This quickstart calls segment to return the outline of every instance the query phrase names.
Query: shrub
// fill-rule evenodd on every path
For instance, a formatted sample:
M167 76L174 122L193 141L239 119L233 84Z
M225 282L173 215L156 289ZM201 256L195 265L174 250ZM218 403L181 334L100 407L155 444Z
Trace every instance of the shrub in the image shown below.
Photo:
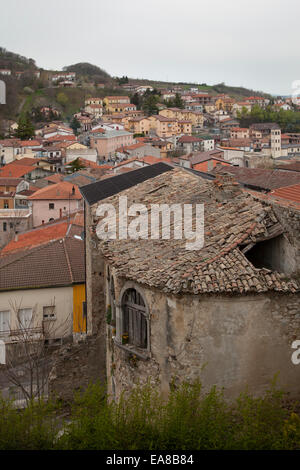
M166 450L243 449L295 449L300 447L300 417L295 413L290 413L283 405L284 394L273 386L263 397L256 398L245 392L233 403L227 403L222 392L213 387L208 393L204 393L199 381L192 384L184 383L179 388L172 387L168 400L164 401L155 387L149 383L144 386L137 386L128 394L123 394L118 403L108 399L103 390L97 386L90 387L85 393L75 400L71 425L67 429L60 443L65 449Z
M91 384L86 391L76 393L67 424L59 418L59 406L54 402L31 403L24 411L17 411L8 400L0 399L0 449L53 449L76 450L210 450L218 449L235 450L269 450L278 449L291 450L300 448L300 418L298 414L284 406L284 394L273 385L262 397L256 398L246 392L242 393L236 401L229 403L224 397L223 391L214 387L208 392L204 392L200 382L184 383L178 387L172 384L168 399L163 399L157 388L149 382L145 385L138 385L129 393L123 393L118 403L111 399L100 384Z
M56 434L59 430L59 423L54 411L58 412L58 405L51 402L30 402L28 406L23 410L17 410L12 401L4 399L0 396L0 450L41 450L53 448Z

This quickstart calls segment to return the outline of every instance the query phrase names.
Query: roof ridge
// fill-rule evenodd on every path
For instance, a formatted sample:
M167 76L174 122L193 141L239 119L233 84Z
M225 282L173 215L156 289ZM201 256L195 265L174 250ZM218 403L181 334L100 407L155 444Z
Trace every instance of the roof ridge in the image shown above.
M5 253L2 258L2 256L0 256L0 270L4 267L8 266L21 259L24 259L25 257L30 255L33 251L37 251L52 243L58 242L58 241L62 239L61 237L54 240L51 240L41 244L41 245L25 248L11 252ZM5 264L5 263L1 265L1 261L5 256L9 256L14 254L19 253L19 251L21 256ZM22 257L22 252L24 252L23 256Z

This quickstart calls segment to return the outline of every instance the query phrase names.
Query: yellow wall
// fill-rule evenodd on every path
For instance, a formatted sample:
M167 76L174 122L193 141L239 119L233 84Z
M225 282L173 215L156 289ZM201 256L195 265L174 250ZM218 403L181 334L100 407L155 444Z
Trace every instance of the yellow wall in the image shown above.
M7 198L0 199L0 209L4 209L5 201L9 202L8 203L8 209L14 209L14 200L11 198L7 197Z
M73 332L75 333L86 332L86 318L83 317L83 303L86 299L85 294L85 284L82 284L78 285L74 285L73 288Z

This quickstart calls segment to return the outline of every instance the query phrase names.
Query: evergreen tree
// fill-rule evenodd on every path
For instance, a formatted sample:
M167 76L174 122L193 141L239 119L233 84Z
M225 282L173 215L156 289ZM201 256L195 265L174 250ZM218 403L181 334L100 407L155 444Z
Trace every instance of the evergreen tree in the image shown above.
M180 95L177 92L176 95L174 99L174 107L181 108L181 109L184 108L184 104L182 99Z
M77 159L71 162L70 165L72 172L73 173L80 170L80 169L84 169L86 167L81 163L79 158L77 158Z
M81 126L80 123L76 117L77 116L74 116L70 124L71 129L72 128L75 135L78 135L78 130Z
M150 95L145 98L143 103L142 108L148 115L158 114L158 109L157 105L158 101L158 97L150 94Z
M32 138L34 135L34 127L28 115L28 114L24 115L21 115L18 121L18 128L16 132L16 137L20 138L22 140L26 140Z

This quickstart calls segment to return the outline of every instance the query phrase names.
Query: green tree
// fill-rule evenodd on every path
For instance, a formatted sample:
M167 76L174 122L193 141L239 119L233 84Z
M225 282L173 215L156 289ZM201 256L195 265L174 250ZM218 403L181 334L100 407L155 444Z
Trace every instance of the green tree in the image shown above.
M174 99L174 106L178 108L184 108L184 104L182 99L180 95L177 92L176 95Z
M26 140L32 138L34 135L34 127L28 115L28 114L24 115L21 115L18 121L18 128L16 132L16 137L20 138L22 140Z
M64 94L66 93L61 92L59 94L58 92L57 99L56 97L58 103L64 107L65 107L68 102L68 97Z
M157 105L158 101L158 97L154 95L148 95L144 100L143 105L142 103L142 108L145 113L149 115L158 114L158 107Z
M76 117L77 116L74 116L70 124L71 129L72 128L75 135L78 135L78 130L81 126L80 123Z
M45 117L41 111L42 110L38 107L34 107L31 114L35 122L41 122L45 120Z
M84 169L85 167L81 162L79 158L75 159L77 160L72 161L69 165L71 168L72 173L73 173L80 170L80 169Z
M121 76L123 77L116 79L118 80L118 84L120 85L128 83L129 81L127 76Z
M136 105L138 110L142 109L141 108L142 100L141 96L137 93L135 93L131 98L131 103Z

